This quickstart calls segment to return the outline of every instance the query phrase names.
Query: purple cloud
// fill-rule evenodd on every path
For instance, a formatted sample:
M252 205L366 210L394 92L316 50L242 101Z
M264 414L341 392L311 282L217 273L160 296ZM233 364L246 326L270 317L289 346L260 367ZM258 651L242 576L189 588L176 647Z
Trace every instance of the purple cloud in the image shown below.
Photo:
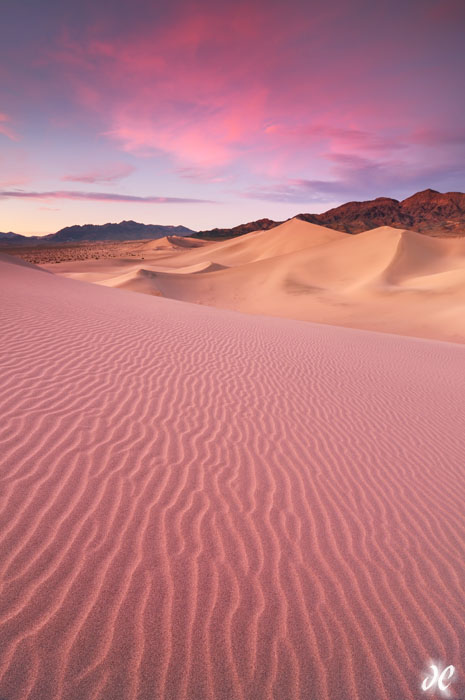
M10 126L10 120L8 116L4 113L0 113L0 134L4 135L9 139L13 141L19 140L17 135L14 131Z
M242 193L242 197L249 199L256 199L275 202L286 203L306 203L328 201L334 201L334 199L344 194L349 196L350 190L349 185L341 180L320 180L290 179L290 180L266 186L252 188Z
M39 192L16 190L0 190L0 199L14 198L35 199L41 200L54 199L85 200L88 201L114 201L144 203L207 203L211 204L216 203L210 200L206 200L187 198L152 196L139 196L114 193L89 192L73 191L61 191Z
M465 145L465 129L452 129L448 130L444 129L420 129L413 132L410 138L410 141L415 144L430 146L459 145Z
M243 198L269 201L281 203L294 203L333 202L341 200L359 199L363 200L385 195L403 197L414 192L431 186L439 189L444 170L450 173L452 188L454 179L465 176L465 164L455 161L425 166L419 166L400 161L378 161L347 153L331 153L324 156L332 164L331 171L335 178L326 180L296 178L273 182L259 187L252 187L240 193Z
M88 183L110 183L121 179L128 176L134 172L135 168L128 164L121 163L81 173L64 175L61 179L64 181Z

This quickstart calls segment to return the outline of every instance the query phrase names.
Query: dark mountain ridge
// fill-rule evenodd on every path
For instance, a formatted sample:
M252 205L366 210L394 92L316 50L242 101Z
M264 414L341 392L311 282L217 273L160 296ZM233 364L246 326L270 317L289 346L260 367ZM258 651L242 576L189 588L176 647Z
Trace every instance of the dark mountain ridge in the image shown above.
M179 226L147 225L130 220L117 223L109 223L102 225L95 225L89 224L81 226L77 225L64 228L56 233L45 237L49 242L58 243L85 241L107 241L111 240L115 241L145 239L155 239L164 237L168 235L188 236L192 235L194 231L183 226Z
M299 219L351 234L357 233L381 226L411 229L417 232L439 236L457 236L465 235L465 194L458 192L441 193L430 188L401 201L392 198L382 197L366 201L351 201L320 214L302 213L295 217ZM210 231L202 231L195 235L201 237L215 236L227 238L245 234L252 230L269 229L283 222L267 219L260 220L228 229L214 229Z
M33 236L29 237L11 233L4 234L0 233L0 243L15 245L22 244L33 246L39 244L47 245L86 242L117 241L123 241L153 239L161 238L169 235L186 236L194 235L194 231L183 226L146 225L131 220L118 223L108 223L101 225L88 224L65 227L56 233L43 236Z
M25 241L29 241L31 237L29 237L11 232L6 233L0 232L0 243L4 242L5 243L10 243L19 244Z
M359 202L349 202L319 215L307 214L299 214L298 218L349 233L357 233L380 226L390 226L411 229L421 233L432 235L465 235L465 194L458 192L441 193L435 190L427 189L401 201L394 199L382 197L367 201Z
M227 228L216 228L209 230L197 232L193 237L205 238L209 237L214 238L228 238L240 236L258 230L267 230L274 227L280 223L267 218L263 218L252 222L245 223L229 229Z

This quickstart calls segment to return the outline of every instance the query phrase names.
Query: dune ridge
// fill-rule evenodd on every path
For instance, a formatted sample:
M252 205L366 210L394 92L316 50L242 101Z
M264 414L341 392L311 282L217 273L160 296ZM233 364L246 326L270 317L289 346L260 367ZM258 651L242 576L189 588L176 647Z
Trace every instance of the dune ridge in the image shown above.
M201 698L359 700L417 699L421 673L430 657L460 667L465 642L464 561L464 350L463 346L242 314L83 283L2 261L0 265L1 318L0 433L0 697L10 700L132 700ZM462 677L454 685L459 697L465 690Z

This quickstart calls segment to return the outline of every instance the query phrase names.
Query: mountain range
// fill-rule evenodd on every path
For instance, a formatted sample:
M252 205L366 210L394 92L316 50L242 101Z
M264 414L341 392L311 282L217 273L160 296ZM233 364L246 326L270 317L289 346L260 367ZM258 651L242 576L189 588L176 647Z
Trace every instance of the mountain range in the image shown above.
M404 229L409 229L433 236L458 236L465 235L465 194L458 192L441 193L430 188L401 201L385 197L380 197L373 200L359 202L355 201L347 203L320 214L303 213L296 215L299 219L351 234L355 234L381 226L391 226ZM64 228L53 234L29 237L13 233L0 233L0 244L9 245L66 244L67 243L155 239L170 235L187 236L202 238L233 238L257 230L268 230L284 222L265 218L230 228L218 228L196 232L183 226L148 225L130 221L100 225L77 225Z
M60 244L85 242L118 241L153 239L162 238L169 235L190 236L194 234L194 230L181 226L148 225L129 220L118 223L109 223L102 225L77 225L66 227L53 234L42 236L28 236L12 233L0 233L0 244L13 245Z
M458 192L441 193L430 188L401 201L394 199L381 197L370 201L362 202L350 202L319 215L301 214L299 218L347 233L357 233L381 226L392 226L397 228L410 229L431 235L465 235L465 194Z
M347 233L354 234L382 226L390 226L405 229L411 229L421 233L440 236L465 235L465 194L458 192L441 193L430 188L401 201L392 198L380 197L373 200L359 202L353 201L319 214L299 213L296 218ZM198 232L197 237L212 236L229 238L247 233L253 230L264 230L272 228L284 222L262 219L257 221L241 225L231 229L216 229Z

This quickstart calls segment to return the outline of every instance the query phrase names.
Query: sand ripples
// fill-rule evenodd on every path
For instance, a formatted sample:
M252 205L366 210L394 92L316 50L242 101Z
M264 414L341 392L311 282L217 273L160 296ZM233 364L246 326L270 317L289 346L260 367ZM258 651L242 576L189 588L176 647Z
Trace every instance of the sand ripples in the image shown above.
M0 262L2 305L0 528L0 696L10 700L200 698L262 699L417 698L421 671L430 656L461 667L465 640L464 398L464 347L264 318L257 318L91 286Z

